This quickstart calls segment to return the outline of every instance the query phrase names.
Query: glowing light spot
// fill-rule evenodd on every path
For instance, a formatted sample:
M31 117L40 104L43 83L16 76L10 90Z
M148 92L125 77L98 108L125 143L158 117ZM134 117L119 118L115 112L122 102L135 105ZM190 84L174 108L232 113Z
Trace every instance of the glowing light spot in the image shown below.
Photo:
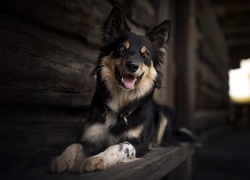
M250 102L250 59L245 59L247 60L241 60L240 67L239 69L234 69L229 71L229 93L230 97L233 102Z

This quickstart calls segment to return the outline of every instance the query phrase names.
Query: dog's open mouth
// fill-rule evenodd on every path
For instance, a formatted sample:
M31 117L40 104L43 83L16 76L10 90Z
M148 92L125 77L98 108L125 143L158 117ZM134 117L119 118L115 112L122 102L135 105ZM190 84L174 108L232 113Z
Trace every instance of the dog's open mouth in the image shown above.
M116 73L115 71L116 77L117 79L124 88L129 89L134 89L136 84L140 81L144 73L143 73L139 76L137 77L130 74L124 75L126 74L121 74L117 68L116 69Z

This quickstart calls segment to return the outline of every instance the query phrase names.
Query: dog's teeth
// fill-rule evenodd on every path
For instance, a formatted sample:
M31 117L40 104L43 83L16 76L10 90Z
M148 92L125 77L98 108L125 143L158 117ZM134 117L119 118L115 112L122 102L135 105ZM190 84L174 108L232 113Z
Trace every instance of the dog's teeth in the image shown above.
M122 83L124 80L122 77L121 79Z

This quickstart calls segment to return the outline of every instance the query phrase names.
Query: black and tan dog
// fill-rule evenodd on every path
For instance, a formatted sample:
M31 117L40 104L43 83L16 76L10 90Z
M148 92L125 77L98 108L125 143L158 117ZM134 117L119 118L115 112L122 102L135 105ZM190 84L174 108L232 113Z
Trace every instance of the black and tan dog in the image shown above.
M93 74L97 76L96 89L92 101L90 115L84 125L83 130L78 142L67 147L60 156L56 157L51 163L50 168L53 173L71 172L75 170L79 172L85 171L90 172L105 169L121 162L126 162L143 155L148 150L150 145L160 144L164 133L167 122L166 116L161 113L153 102L152 97L155 89L161 86L161 74L158 69L164 58L163 57L165 53L170 31L170 21L165 21L155 27L148 33L144 36L137 35L131 32L127 24L126 19L120 8L114 7L103 27L103 39L99 56ZM161 128L158 128L160 124Z

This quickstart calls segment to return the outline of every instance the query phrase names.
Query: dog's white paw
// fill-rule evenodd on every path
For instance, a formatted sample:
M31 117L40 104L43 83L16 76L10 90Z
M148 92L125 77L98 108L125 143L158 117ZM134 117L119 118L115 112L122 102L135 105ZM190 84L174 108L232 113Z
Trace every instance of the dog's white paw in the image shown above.
M110 166L105 160L106 159L102 156L93 156L91 157L90 157L84 162L82 170L88 172L99 171L104 170Z
M57 157L53 159L50 165L50 171L53 173L58 173L60 174L66 172L71 172L72 167L73 169L74 163L74 159L72 159L72 158L61 155L62 156L57 156Z

